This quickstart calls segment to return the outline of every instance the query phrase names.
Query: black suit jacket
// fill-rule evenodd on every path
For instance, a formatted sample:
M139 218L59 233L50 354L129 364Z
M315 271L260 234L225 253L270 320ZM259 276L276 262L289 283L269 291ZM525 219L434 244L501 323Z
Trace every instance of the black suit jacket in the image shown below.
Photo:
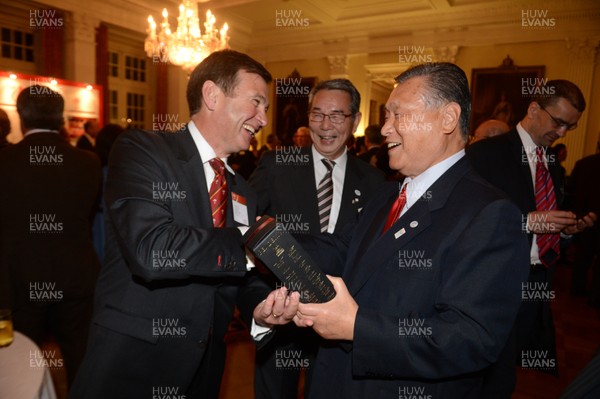
M93 145L86 135L82 135L78 140L76 146L77 148L90 151L94 151L94 147Z
M515 128L506 134L475 142L467 148L467 155L476 171L490 183L504 192L519 208L522 214L523 226L525 227L528 212L536 210L535 196L533 182L525 149ZM565 185L560 173L560 169L556 158L550 155L547 159L548 169L553 181L558 207L562 207L564 199ZM530 246L531 246L533 234L528 234Z
M249 183L258 192L259 214L268 214L283 222L287 229L294 233L306 233L315 234L320 232L316 183L314 173L314 161L312 155L311 147L302 148L288 147L288 149L268 152L262 157L257 168L250 178ZM347 225L354 222L358 214L384 180L384 174L367 163L348 155L339 215L336 224L335 232L339 232Z
M100 160L93 154L73 148L70 144L57 133L41 132L26 136L23 140L0 151L0 274L0 307L11 308L17 313L21 304L30 303L30 283L45 282L56 285L52 292L61 292L64 299L69 300L91 297L100 265L92 245L91 227L101 183Z
M111 151L105 198L107 242L105 261L97 286L93 331L84 364L71 395L75 398L122 398L150 396L156 386L173 387L180 394L189 394L190 384L202 381L199 387L206 397L216 397L224 364L225 345L223 340L236 303L249 321L253 308L268 294L269 288L247 271L242 236L233 217L232 192L246 199L248 221L254 221L256 214L256 196L241 176L227 174L229 193L226 228L213 228L208 192L201 158L188 128L175 133L130 131L120 137Z
M382 236L382 229L399 189L397 183L390 183L373 197L364 210L356 226L343 236L332 235L303 240L308 250L319 254L331 267L329 273L341 272L349 291L359 306L355 322L353 342L340 346L333 342L319 350L309 398L397 398L401 395L438 398L480 398L483 370L496 360L508 336L519 306L521 284L527 277L528 253L527 242L520 229L519 213L515 206L474 172L464 157L442 175L410 209Z
M569 183L570 189L570 194L574 195L574 200L572 206L573 211L580 217L589 212L594 212L600 216L600 154L595 154L583 158L577 161L571 174ZM593 227L598 231L598 223Z
M377 155L379 151L380 146L376 146L371 148L365 152L359 155L358 154L358 158L369 164L371 163L371 159Z

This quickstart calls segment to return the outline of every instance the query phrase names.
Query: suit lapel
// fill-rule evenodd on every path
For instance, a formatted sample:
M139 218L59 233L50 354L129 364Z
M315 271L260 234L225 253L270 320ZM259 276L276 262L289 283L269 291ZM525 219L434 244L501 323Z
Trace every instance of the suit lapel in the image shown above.
M187 203L190 214L195 221L200 225L212 225L212 216L209 204L209 197L206 178L204 173L203 160L202 160L189 130L187 126L176 133L171 133L174 144L174 151L180 166L180 171L178 178L184 181L186 186L190 192Z
M308 165L290 168L290 191L297 205L297 209L302 210L303 217L307 219L302 222L308 222L310 232L314 234L320 232L320 223L318 210L317 195L314 167L314 161L310 147L301 149L303 154L308 154ZM305 196L299 196L298 193L305 193Z
M393 264L399 260L398 251L413 241L419 234L428 229L432 222L431 212L443 207L452 191L460 179L472 169L467 159L463 157L441 176L426 192L426 196L422 197L381 236L381 232L391 205L398 195L398 185L390 186L388 195L383 197L382 203L376 211L363 214L361 221L356 230L353 241L358 240L358 247L361 253L349 254L348 259L355 259L345 268L344 279L348 285L349 292L354 295L360 290L374 273L382 268L398 266Z
M510 144L510 148L514 164L518 166L518 171L519 183L523 189L518 191L525 193L525 197L529 203L529 206L535 208L535 196L532 177L527 155L525 148L516 129L514 129L509 134L508 138ZM498 168L507 167L499 164Z
M361 199L360 183L363 177L359 168L357 167L356 162L362 162L349 155L348 155L344 179L344 182L339 213L336 224L336 232L340 231L338 227L342 228L350 222L354 221L358 212L359 208L363 206Z
M398 259L398 251L409 243L430 226L431 222L430 210L426 201L420 200L413 205L403 216L382 235L381 234L385 220L393 202L397 196L397 189L395 194L377 214L377 218L373 219L362 238L361 249L362 255L344 275L344 280L349 282L348 287L350 293L354 295L359 291L373 274L381 267L385 267L394 261L389 259Z

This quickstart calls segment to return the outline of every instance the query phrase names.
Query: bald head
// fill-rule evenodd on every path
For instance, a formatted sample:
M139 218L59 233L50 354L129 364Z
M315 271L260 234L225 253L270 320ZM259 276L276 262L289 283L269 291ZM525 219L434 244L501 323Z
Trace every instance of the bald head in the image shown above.
M509 125L503 121L493 119L482 122L476 129L474 133L474 142L479 140L496 136L507 133L510 131Z

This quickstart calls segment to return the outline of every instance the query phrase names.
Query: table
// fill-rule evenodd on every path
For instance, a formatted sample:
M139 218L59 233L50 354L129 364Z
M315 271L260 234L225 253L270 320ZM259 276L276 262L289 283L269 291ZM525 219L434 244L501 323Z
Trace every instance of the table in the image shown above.
M13 343L7 347L0 348L0 399L56 399L56 394L49 370L49 368L63 363L61 359L49 359L43 358L44 354L36 344L26 336L15 330Z

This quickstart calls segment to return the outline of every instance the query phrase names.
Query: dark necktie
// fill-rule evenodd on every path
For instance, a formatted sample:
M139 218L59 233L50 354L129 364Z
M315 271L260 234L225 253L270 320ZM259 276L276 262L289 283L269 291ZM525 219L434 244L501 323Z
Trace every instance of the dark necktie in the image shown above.
M322 233L327 232L332 204L333 194L333 185L332 172L336 162L326 159L321 159L327 169L327 172L319 184L317 191L317 196L320 226L320 230Z
M543 162L543 150L539 146L536 150L536 171L535 190L536 210L541 211L557 209L557 203L553 183L550 175ZM546 267L550 267L557 261L560 254L560 233L551 233L549 234L536 234L536 241L538 248L539 257L542 263Z
M406 189L407 183L402 188L402 189L398 197L392 206L385 223L382 233L383 234L397 221L406 203Z
M218 158L214 158L208 161L215 173L209 192L213 223L214 227L225 227L227 204L227 183L225 175L225 166L223 161Z

